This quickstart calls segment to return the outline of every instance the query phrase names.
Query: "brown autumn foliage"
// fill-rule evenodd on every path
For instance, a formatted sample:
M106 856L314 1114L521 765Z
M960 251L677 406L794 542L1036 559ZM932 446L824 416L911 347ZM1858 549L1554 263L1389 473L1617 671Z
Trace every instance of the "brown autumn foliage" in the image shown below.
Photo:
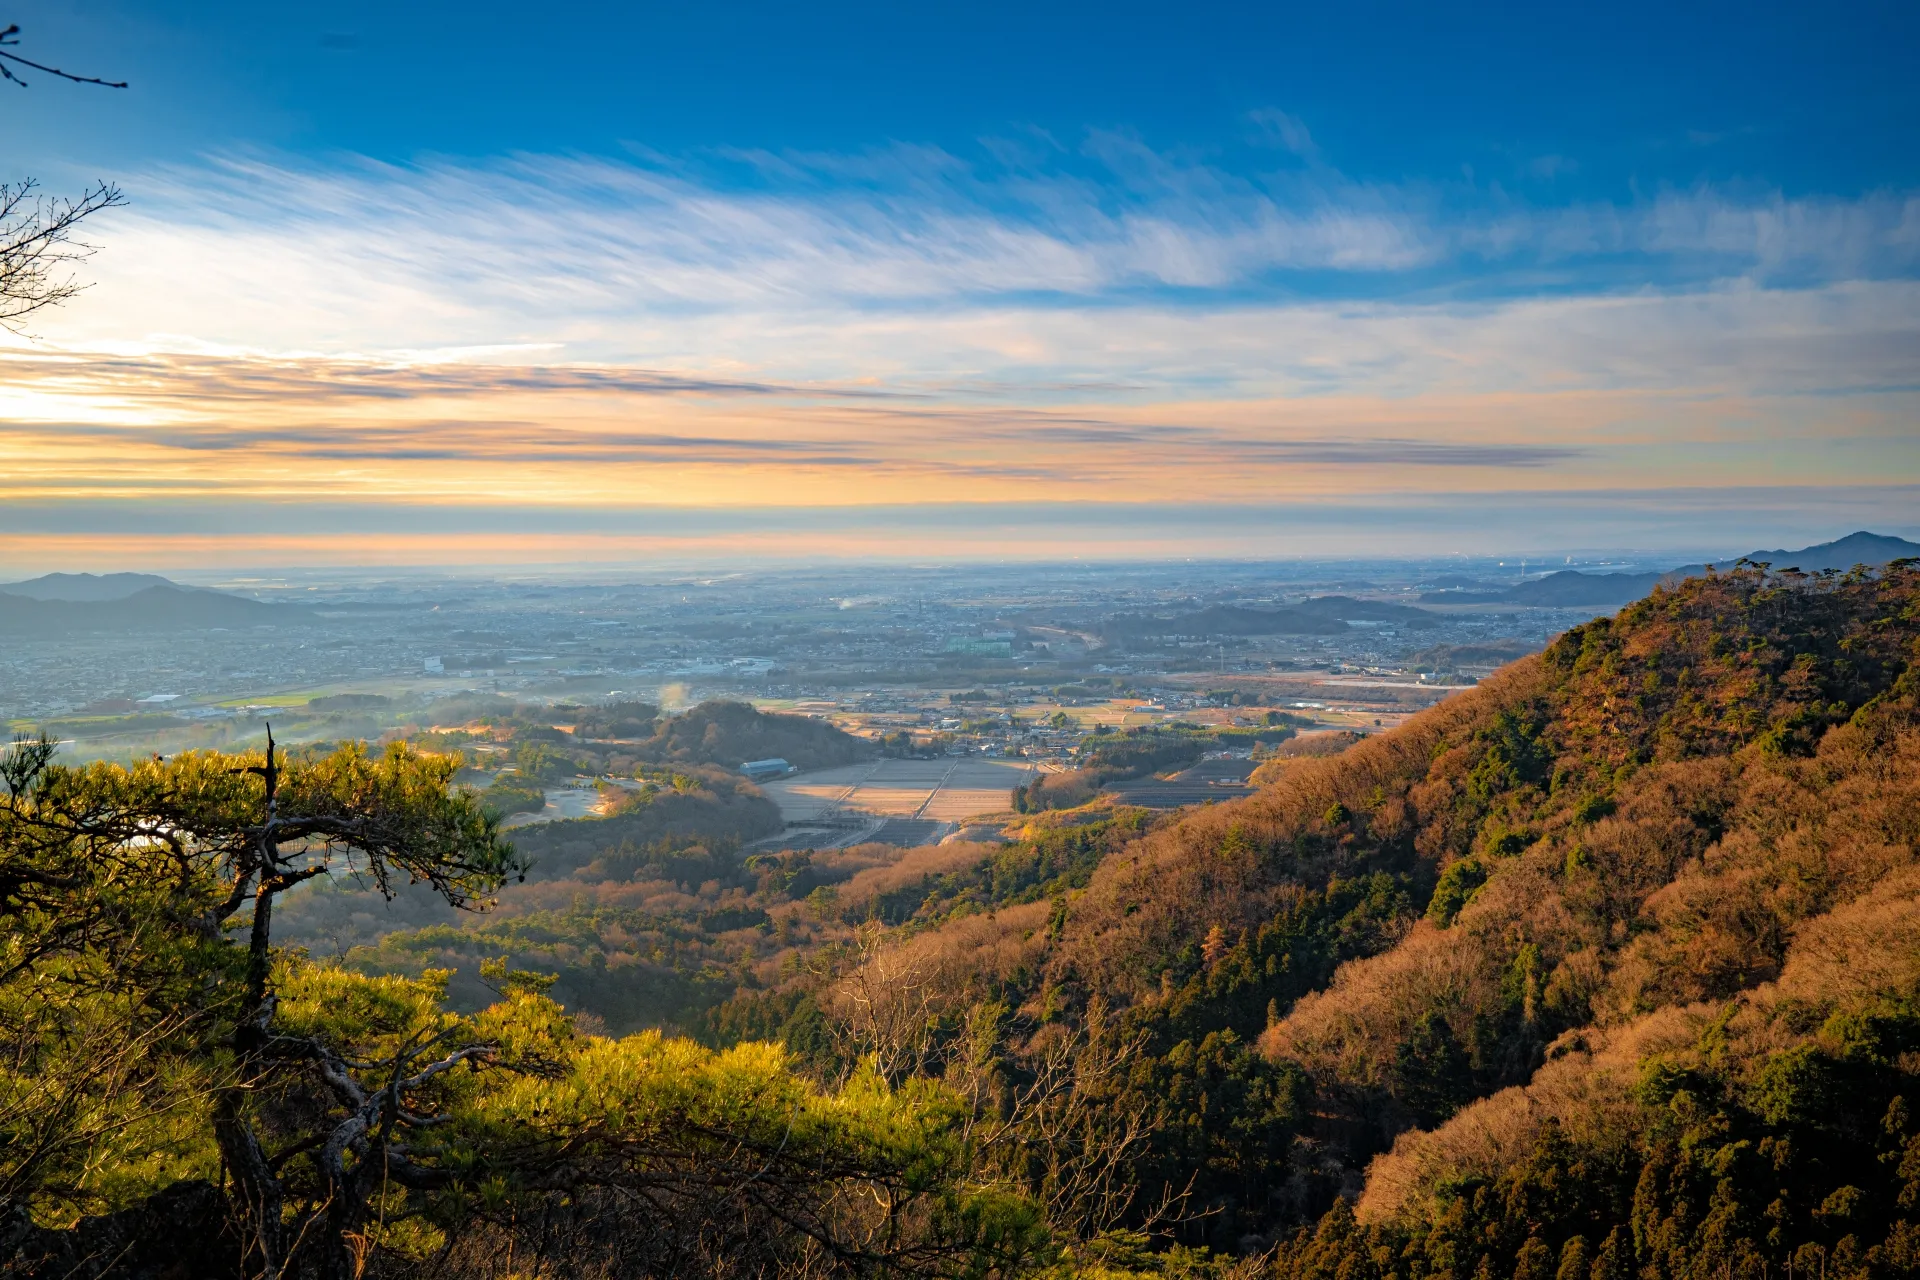
M1293 761L1254 798L1187 812L1107 857L1085 886L1047 913L962 921L906 942L916 972L938 974L946 1009L993 997L1018 1009L1005 1030L1012 1059L1084 1010L1107 1010L1145 1030L1165 1063L1188 1062L1256 1038L1268 1067L1232 1066L1208 1088L1206 1128L1253 1127L1260 1155L1235 1155L1189 1238L1247 1248L1366 1185L1368 1163L1385 1151L1363 1204L1370 1221L1394 1221L1466 1176L1489 1176L1527 1154L1551 1114L1555 1140L1624 1151L1650 1131L1626 1090L1645 1058L1696 1041L1729 1000L1749 1001L1725 1029L1736 1060L1757 1063L1810 1035L1804 1011L1782 1023L1775 1006L1838 1008L1868 990L1917 996L1913 972L1866 957L1915 944L1903 893L1920 834L1920 571L1899 563L1876 575L1776 575L1754 567L1685 582L1571 632L1474 689L1327 759ZM1218 1112L1229 1076L1249 1099L1295 1097Z
M1301 734L1272 748L1266 760L1254 771L1249 780L1254 786L1265 786L1278 781L1289 770L1305 760L1336 755L1365 740L1365 735L1351 730L1328 730Z
M1737 996L1731 1005L1718 1000L1669 1005L1623 1022L1568 1033L1549 1049L1549 1059L1529 1081L1471 1104L1434 1131L1409 1131L1372 1164L1356 1213L1361 1221L1405 1221L1434 1209L1447 1183L1466 1177L1492 1177L1523 1160L1550 1121L1581 1147L1600 1149L1629 1145L1646 1125L1638 1099L1643 1063L1660 1055L1668 1063L1701 1055L1703 1039L1751 1075L1772 1056L1808 1041L1807 1025L1824 1023L1837 1008L1876 1001L1899 1000L1920 989L1920 866L1909 865L1887 876L1871 890L1806 923L1790 947L1778 978Z
M1617 1026L1659 1009L1727 998L1778 976L1797 929L1912 863L1920 828L1920 739L1912 725L1913 573L1886 581L1771 588L1752 575L1657 596L1603 629L1597 623L1507 677L1535 681L1552 761L1545 785L1520 788L1484 818L1468 849L1456 834L1449 861L1479 858L1486 877L1451 920L1423 919L1394 951L1346 966L1329 989L1304 999L1262 1042L1269 1053L1294 1058L1357 1114L1382 1108L1406 1082L1396 1079L1399 1051L1421 1018L1439 1011L1454 1041L1488 1059L1475 1065L1484 1085L1525 1081L1551 1038L1572 1027ZM1419 810L1447 812L1472 785L1444 773L1451 747L1411 795ZM1497 1047L1475 1043L1501 1021L1515 1024Z

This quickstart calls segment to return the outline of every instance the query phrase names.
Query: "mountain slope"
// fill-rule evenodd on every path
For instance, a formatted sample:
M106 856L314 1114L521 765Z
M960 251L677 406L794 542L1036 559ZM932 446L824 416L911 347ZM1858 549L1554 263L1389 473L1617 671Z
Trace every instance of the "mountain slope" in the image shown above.
M1382 1107L1421 1111L1397 1047L1437 1009L1473 1064L1458 1092L1523 1078L1547 1040L1568 1027L1623 1020L1661 1006L1725 997L1777 974L1796 921L1824 912L1913 857L1912 781L1872 755L1899 737L1913 698L1916 574L1832 589L1791 589L1748 573L1691 582L1572 632L1454 710L1493 716L1468 734L1422 723L1414 736L1431 758L1403 790L1406 812L1395 812L1390 785L1355 826L1415 826L1414 848L1440 872L1427 914L1390 954L1350 967L1267 1034L1265 1048ZM1506 1040L1496 1033L1521 988L1526 1006Z
M1203 1217L1186 1237L1223 1247L1265 1238L1364 1188L1370 1160L1402 1142L1398 1191L1369 1191L1365 1228L1336 1216L1323 1230L1359 1242L1327 1265L1373 1276L1415 1223L1475 1210L1459 1179L1523 1173L1539 1142L1598 1133L1586 1176L1641 1140L1597 1083L1568 1077L1563 1130L1522 1125L1527 1106L1500 1102L1501 1132L1468 1141L1490 1098L1575 1071L1570 1059L1625 1054L1627 1076L1643 1070L1634 1027L1645 1019L1712 1020L1794 971L1796 941L1841 920L1876 894L1899 894L1920 843L1920 576L1912 567L1876 579L1800 582L1744 571L1690 580L1577 629L1463 694L1330 760L1302 762L1253 799L1191 811L1105 859L1084 890L1052 905L971 917L903 944L902 955L958 992L1010 1001L1027 1021L1010 1032L1014 1060L1053 1042L1049 1026L1078 1015L1141 1037L1135 1085L1103 1095L1099 1115L1153 1114L1153 1151L1132 1163L1142 1205L1186 1186ZM1827 978L1803 981L1786 1013L1725 1024L1743 1047L1706 1065L1722 1093L1738 1097L1783 1048L1825 1055L1814 1033L1870 996ZM1895 1162L1859 1185L1861 1221L1887 1236ZM1522 1232L1487 1274L1537 1274ZM1643 1162L1604 1175L1629 1210ZM1816 1223L1805 1206L1792 1221L1796 1249ZM1898 1086L1900 1049L1871 1088ZM1618 1216L1584 1238L1597 1257ZM1576 1231L1558 1228L1536 1248L1563 1249ZM1432 1129L1436 1148L1405 1135ZM1862 966L1825 965L1852 980Z
M1466 855L1447 867L1425 918L1391 951L1351 964L1264 1035L1263 1050L1307 1071L1332 1113L1397 1141L1368 1170L1357 1223L1337 1213L1283 1255L1282 1274L1336 1273L1364 1258L1368 1274L1410 1276L1445 1265L1486 1275L1711 1275L1797 1269L1848 1275L1911 1274L1920 1257L1920 891L1920 576L1908 568L1877 582L1784 588L1751 572L1686 584L1564 638L1541 657L1545 784L1513 791ZM1552 794L1571 783L1580 803L1560 807Z

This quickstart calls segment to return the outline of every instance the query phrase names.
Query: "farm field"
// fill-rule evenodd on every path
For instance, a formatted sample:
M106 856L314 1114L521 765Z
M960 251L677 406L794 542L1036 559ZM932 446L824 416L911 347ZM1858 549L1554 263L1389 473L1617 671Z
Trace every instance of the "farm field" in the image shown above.
M1029 761L972 757L923 760L891 759L799 774L763 785L767 795L776 802L789 826L802 826L860 815L882 818L912 818L952 824L972 815L1007 809L1011 789L1027 781L1035 766Z

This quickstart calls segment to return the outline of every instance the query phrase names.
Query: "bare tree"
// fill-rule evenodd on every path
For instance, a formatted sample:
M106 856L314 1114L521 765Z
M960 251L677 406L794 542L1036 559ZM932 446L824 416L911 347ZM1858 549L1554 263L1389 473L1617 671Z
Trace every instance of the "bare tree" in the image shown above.
M0 327L20 333L20 321L34 311L69 300L84 288L66 271L70 264L91 256L96 247L73 238L79 222L100 210L125 203L119 189L103 181L74 199L47 197L38 193L37 183L30 179L15 185L0 184ZM75 74L25 58L12 50L19 45L20 27L11 23L0 31L0 77L24 89L29 86L14 68L25 67L72 82L124 89L128 83Z
M97 247L74 237L81 221L104 209L126 203L118 188L104 181L84 192L77 200L39 195L37 183L30 179L14 185L0 184L0 327L20 333L22 320L35 311L70 300L86 287L71 276L70 265L91 256Z
M844 1058L869 1061L885 1078L896 1083L917 1075L941 1078L968 1103L960 1134L985 1162L1021 1183L1045 1207L1047 1219L1073 1238L1087 1241L1122 1228L1148 1235L1194 1218L1191 1187L1162 1186L1156 1198L1144 1198L1140 1167L1150 1156L1158 1109L1150 1093L1129 1086L1131 1075L1148 1053L1145 1034L1129 1030L1097 999L1077 1018L1040 1025L967 987L967 977L948 962L896 942L881 925L870 924L858 930L849 964L830 990Z
M1142 1202L1138 1164L1149 1157L1156 1120L1155 1102L1147 1092L1128 1088L1128 1078L1147 1053L1145 1035L1124 1031L1098 999L1080 1017L1032 1029L1022 1045L1009 1042L1010 1012L998 1003L975 1004L944 1077L971 1104L963 1132L989 1162L1022 1181L1046 1208L1048 1221L1083 1242L1126 1227L1147 1235L1195 1216L1190 1210L1192 1178L1184 1188L1163 1187L1157 1202Z
M937 1055L936 1040L942 1017L953 1002L944 967L935 960L926 960L894 945L881 925L869 923L855 931L853 960L835 987L836 1028L840 1035L842 1055L850 1062L868 1058L883 1077L894 1084L928 1071ZM815 970L817 976L830 976L827 967Z

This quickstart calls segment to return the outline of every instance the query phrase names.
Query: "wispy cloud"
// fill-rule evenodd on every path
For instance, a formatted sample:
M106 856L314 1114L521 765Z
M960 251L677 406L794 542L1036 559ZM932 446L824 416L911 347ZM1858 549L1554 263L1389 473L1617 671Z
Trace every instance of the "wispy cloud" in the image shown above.
M1094 134L1077 150L969 162L937 149L901 147L858 156L739 154L694 162L546 156L394 166L347 158L322 168L233 156L129 180L135 203L98 265L126 320L163 332L327 350L511 341L645 340L647 328L694 316L807 315L846 308L915 313L1020 301L1025 305L1241 302L1380 296L1387 287L1511 298L1570 284L1606 291L1630 282L1675 288L1736 279L1822 284L1841 279L1904 278L1920 267L1920 196L1887 192L1847 199L1701 189L1663 192L1627 203L1524 207L1492 190L1362 185L1319 165L1250 177L1159 153L1122 134ZM1258 117L1287 150L1313 155L1305 124L1279 112Z
M1319 149L1307 125L1300 117L1276 108L1260 108L1249 113L1248 118L1254 127L1259 142L1277 147L1309 162L1318 162L1320 157Z
M90 393L113 391L136 393L147 403L214 401L322 404L363 399L413 399L425 396L473 397L499 393L536 392L651 396L696 394L710 396L833 395L858 399L886 394L870 388L812 388L748 380L696 377L611 366L488 363L470 358L426 358L396 354L381 358L306 357L296 358L168 352L129 355L106 351L74 352L37 344L0 351L15 385L76 386Z
M1914 395L1895 391L1842 397L1770 396L1704 387L1431 388L1418 395L1142 396L1096 386L1069 404L928 391L878 396L825 384L661 382L608 369L451 362L409 369L337 359L276 364L266 395L248 357L136 360L71 351L0 360L0 443L13 463L0 478L0 499L19 502L47 494L245 492L307 502L329 498L506 506L547 503L864 505L907 502L931 492L955 501L1102 501L1117 493L1184 501L1304 500L1329 491L1360 494L1508 491L1547 483L1573 492L1652 478L1664 486L1712 476L1725 485L1775 484L1785 480L1873 483L1920 472L1920 446L1910 430ZM407 394L333 394L367 377Z

